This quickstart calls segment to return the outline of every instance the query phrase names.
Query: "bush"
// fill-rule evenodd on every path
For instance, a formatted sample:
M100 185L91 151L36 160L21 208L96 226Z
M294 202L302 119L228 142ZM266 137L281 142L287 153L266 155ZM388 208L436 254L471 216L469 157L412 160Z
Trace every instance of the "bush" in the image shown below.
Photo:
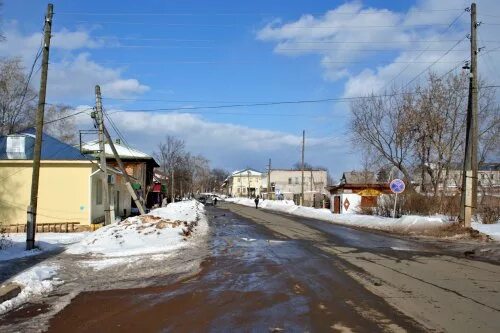
M443 214L449 216L458 216L460 200L460 196L446 197L440 198L409 191L402 194L398 195L396 211L396 217L399 217L403 215L423 215L425 216L437 214ZM376 214L381 216L392 217L394 206L395 195L381 195L378 200L376 210Z
M483 207L478 213L479 217L480 217L483 224L494 224L499 222L500 220L500 207Z
M7 233L7 229L1 225L0 226L0 250L6 249L12 245L12 242L9 237Z

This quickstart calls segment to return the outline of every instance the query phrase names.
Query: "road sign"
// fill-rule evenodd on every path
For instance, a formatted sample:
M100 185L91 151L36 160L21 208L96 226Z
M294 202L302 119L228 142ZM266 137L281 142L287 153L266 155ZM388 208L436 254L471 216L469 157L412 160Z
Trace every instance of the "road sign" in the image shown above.
M390 188L392 192L397 194L402 193L405 189L405 183L400 179L393 179L390 184Z

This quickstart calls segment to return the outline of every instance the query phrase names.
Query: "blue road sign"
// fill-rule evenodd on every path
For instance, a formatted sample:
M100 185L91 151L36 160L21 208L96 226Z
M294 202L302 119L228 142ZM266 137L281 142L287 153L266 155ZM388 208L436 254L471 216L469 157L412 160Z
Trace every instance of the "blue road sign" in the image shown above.
M390 188L392 192L397 194L402 193L405 189L405 183L400 179L393 179L390 184Z

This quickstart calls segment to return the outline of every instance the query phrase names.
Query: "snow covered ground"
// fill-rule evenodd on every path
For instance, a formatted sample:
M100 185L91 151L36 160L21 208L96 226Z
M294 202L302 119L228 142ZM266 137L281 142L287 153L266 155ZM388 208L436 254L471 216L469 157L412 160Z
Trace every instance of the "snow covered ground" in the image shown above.
M484 224L476 222L472 222L472 228L479 231L480 232L488 235L493 239L497 241L500 241L500 223L490 224Z
M80 233L36 233L36 249L30 251L26 251L26 233L12 233L8 235L6 242L7 248L0 250L0 261L10 260L25 257L37 255L44 252L62 249L69 245L80 241L88 235L88 232L84 232Z
M31 298L41 296L46 294L53 290L54 286L64 283L56 277L58 267L54 265L37 265L17 275L10 281L21 286L22 290L17 296L0 304L0 315L22 304Z
M208 224L203 205L195 200L173 203L166 207L153 210L148 215L131 217L123 221L113 223L94 232L63 234L65 233L40 233L36 235L38 250L25 251L25 234L9 234L10 247L0 251L0 261L7 270L10 260L35 255L54 250L65 251L59 255L48 259L8 279L5 283L18 283L22 288L22 292L12 299L0 304L0 315L33 298L42 297L64 282L60 277L85 276L92 281L98 281L100 276L107 281L106 274L102 274L102 270L108 270L109 274L116 274L115 270L119 269L124 275L125 269L133 275L138 268L145 270L149 269L148 262L164 260L175 253L178 249L198 244L208 232ZM152 272L161 271L154 262ZM17 261L12 261L14 266Z
M86 254L101 255L107 257L121 257L170 251L188 244L186 236L190 233L190 229L197 227L195 235L205 233L208 227L207 221L203 211L203 205L195 201L181 201L163 208L158 208L143 216L135 216L99 229L78 243L70 246L66 251L71 254Z
M402 217L397 219L377 216L362 215L354 214L333 214L329 209L317 209L310 207L296 206L293 201L287 200L259 200L259 207L272 210L305 217L312 218L345 225L390 231L409 232L443 227L452 223L444 216L415 216L411 215ZM226 201L248 206L254 207L255 203L253 199L243 198L228 198Z

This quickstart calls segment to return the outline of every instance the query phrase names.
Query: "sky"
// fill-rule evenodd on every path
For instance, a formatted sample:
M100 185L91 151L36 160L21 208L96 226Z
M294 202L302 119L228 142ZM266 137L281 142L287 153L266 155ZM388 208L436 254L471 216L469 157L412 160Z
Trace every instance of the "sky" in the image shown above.
M129 145L151 154L168 134L184 139L188 151L208 157L212 166L233 170L249 167L264 171L270 157L275 168L288 168L301 159L302 130L306 132L305 161L313 165L327 167L334 179L340 179L342 172L362 168L363 155L358 143L352 141L349 132L349 98L383 92L395 85L413 85L424 79L428 69L440 73L461 71L463 62L470 58L469 41L466 36L470 28L469 2L460 0L381 1L377 0L353 1L260 0L250 1L134 0L82 1L54 1L53 34L51 43L47 102L71 105L77 114L74 118L79 129L93 129L88 110L95 105L94 86L101 85L104 108ZM3 0L1 29L6 40L0 43L0 57L22 57L26 68L30 68L41 42L46 2L38 0ZM478 6L480 54L478 66L481 76L498 85L500 38L497 33L500 23L500 1L480 0ZM33 86L38 87L40 73L33 76Z

